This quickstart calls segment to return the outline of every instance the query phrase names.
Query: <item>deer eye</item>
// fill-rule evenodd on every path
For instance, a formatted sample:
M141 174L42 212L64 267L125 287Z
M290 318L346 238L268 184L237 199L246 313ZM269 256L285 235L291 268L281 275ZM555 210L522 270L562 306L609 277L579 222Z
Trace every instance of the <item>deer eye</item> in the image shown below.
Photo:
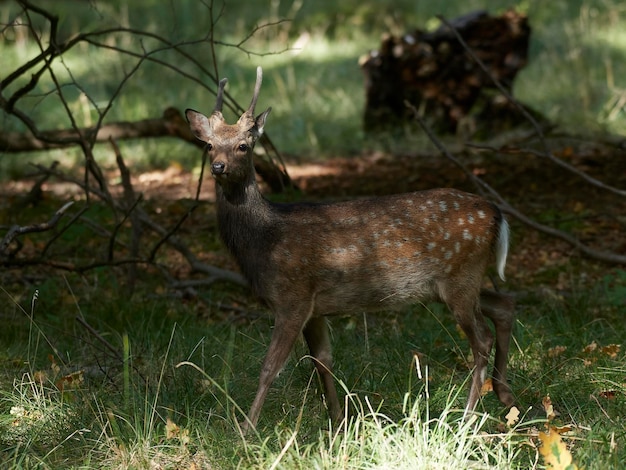
M248 148L249 148L247 144L240 144L238 148L240 152L247 152Z
M211 143L207 143L206 147L207 151L211 151L213 149L213 145Z

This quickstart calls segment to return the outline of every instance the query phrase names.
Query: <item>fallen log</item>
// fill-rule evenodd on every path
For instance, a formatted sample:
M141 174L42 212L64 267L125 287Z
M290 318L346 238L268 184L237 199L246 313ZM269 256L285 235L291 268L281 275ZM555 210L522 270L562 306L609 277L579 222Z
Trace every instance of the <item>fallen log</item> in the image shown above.
M105 142L141 138L175 137L186 141L200 148L204 148L204 144L193 136L186 121L178 109L170 107L165 110L160 118L154 118L135 121L125 121L103 124L98 127L81 128L78 132L73 129L51 130L39 131L37 136L30 133L0 132L0 152L7 153L14 153L47 150L70 147L78 144L82 138L94 138L95 142ZM257 158L255 162L256 171L273 192L281 192L292 184L287 173L269 160Z

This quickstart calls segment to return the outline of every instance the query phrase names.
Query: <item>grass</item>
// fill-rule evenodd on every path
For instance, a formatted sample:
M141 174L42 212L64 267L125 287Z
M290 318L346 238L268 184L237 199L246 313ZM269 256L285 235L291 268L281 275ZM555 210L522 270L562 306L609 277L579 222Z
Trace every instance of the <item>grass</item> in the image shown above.
M282 375L276 380L263 411L257 434L242 439L236 423L253 398L260 365L272 328L268 317L230 323L204 320L212 314L194 315L193 307L176 300L155 299L147 290L125 300L102 294L116 288L107 276L48 278L34 302L22 288L3 289L3 328L0 339L7 346L0 360L0 461L4 468L385 468L441 468L453 465L463 468L538 468L538 434L547 424L542 402L548 395L558 415L550 424L572 427L564 438L579 468L622 468L626 461L626 432L622 421L626 408L622 341L626 333L621 316L624 273L619 271L600 288L560 299L529 298L520 303L511 358L511 380L523 418L511 427L505 424L504 412L490 392L483 398L475 421L462 422L461 412L467 389L467 346L449 314L437 305L414 308L398 313L332 319L337 379L353 412L350 422L340 429L330 428L316 379L303 343L298 345ZM76 315L84 317L118 352L116 357L75 320ZM420 356L419 374L413 359Z

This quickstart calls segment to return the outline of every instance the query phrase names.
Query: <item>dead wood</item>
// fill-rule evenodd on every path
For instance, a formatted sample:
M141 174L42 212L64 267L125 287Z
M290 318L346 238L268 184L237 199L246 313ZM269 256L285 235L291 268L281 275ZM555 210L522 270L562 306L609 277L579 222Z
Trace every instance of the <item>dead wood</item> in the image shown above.
M468 123L469 127L479 124L494 133L520 124L519 114L513 113L509 103L501 97L493 85L492 76L511 91L516 74L526 65L531 28L525 15L510 10L499 16L491 16L482 10L459 17L450 22L467 43L474 54L480 58L487 68L486 74L468 54L453 32L444 24L434 32L425 32L418 29L401 36L387 35L382 41L380 48L362 57L360 63L365 79L366 106L364 112L364 126L367 131L391 130L413 120L404 103L405 99L413 104L428 121L430 126L437 132L456 132L461 123L469 116L473 116L475 123Z

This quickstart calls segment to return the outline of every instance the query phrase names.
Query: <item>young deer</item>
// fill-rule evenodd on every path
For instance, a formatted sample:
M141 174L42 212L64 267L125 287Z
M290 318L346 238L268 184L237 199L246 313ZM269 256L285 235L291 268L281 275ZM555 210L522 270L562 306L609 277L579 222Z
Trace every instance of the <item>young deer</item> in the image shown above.
M483 315L491 319L495 326L496 344L493 387L500 401L510 407L514 400L506 379L507 358L513 319L513 302L509 296L481 289L484 273L491 258L495 255L498 273L503 278L508 246L508 225L497 207L483 198L453 189L439 189L330 204L276 204L264 199L257 185L253 163L253 146L262 133L270 108L256 117L254 111L262 81L262 72L259 66L251 105L234 125L226 124L221 111L226 78L220 81L216 106L209 117L188 108L186 115L195 136L207 144L211 171L216 182L217 214L221 237L237 261L255 294L267 303L276 318L269 348L262 367L258 389L243 428L255 427L270 385L284 365L299 335L303 333L324 387L330 415L337 422L343 415L333 379L331 349L325 315L386 309L437 298L447 304L469 340L475 363L466 411L474 410L485 378L493 337Z

